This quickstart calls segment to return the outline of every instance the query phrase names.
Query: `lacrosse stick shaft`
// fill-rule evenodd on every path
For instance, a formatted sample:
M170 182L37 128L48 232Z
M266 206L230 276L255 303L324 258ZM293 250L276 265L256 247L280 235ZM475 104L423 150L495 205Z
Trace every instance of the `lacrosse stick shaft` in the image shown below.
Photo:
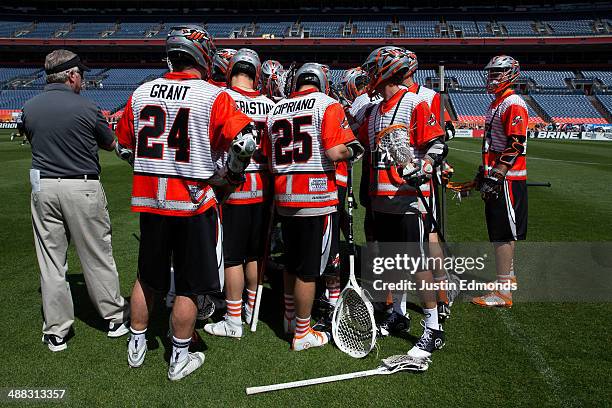
M349 270L351 282L354 286L356 281L355 276L355 246L354 242L353 217L353 210L355 203L354 191L352 183L353 181L353 164L351 160L348 160L347 165L347 201L348 231L348 235L347 239L349 248Z
M527 186L530 187L551 187L551 183L549 182L527 182Z
M263 290L263 282L267 264L271 249L271 242L272 230L274 223L275 204L273 199L270 210L267 229L267 233L265 239L264 254L258 265L257 284L256 296L254 304L251 325L250 329L252 333L257 331L258 318L260 309Z
M308 386L318 384L326 383L370 376L384 373L379 369L371 369L373 370L362 371L344 374L330 376L310 379L264 386L250 387L246 388L246 394L251 395L266 392Z
M441 188L440 203L440 213L439 218L440 230L440 234L444 236L446 235L446 207L447 202L446 197L446 183L440 172L440 184ZM445 118L444 114L445 104L445 71L443 62L440 62L439 72L440 80L440 125L445 134L445 138L446 140ZM441 172L444 168L445 160L440 170ZM434 188L437 189L434 182Z

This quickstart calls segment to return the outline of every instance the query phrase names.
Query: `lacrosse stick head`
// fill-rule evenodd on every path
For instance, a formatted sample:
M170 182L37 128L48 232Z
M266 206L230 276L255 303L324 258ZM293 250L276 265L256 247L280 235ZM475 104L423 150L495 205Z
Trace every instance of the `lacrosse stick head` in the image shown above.
M355 358L364 358L374 348L376 340L376 327L372 305L363 292L359 291L354 288L349 286L343 290L337 302L332 319L332 335L335 343L340 350Z
M403 167L410 167L414 159L414 153L409 140L410 131L409 127L403 124L394 124L380 131L376 136L376 143L378 147L389 154L395 165Z
M421 372L427 370L431 361L429 358L424 358L420 359L418 358L412 357L406 354L401 355L397 355L391 356L382 360L381 368L382 367L388 371L384 374L391 374L395 373L399 371L414 371Z

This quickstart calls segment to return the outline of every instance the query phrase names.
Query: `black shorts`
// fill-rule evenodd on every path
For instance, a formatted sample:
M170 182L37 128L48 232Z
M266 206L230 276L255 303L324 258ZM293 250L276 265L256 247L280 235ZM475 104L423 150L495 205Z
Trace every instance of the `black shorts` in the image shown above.
M527 185L525 180L505 180L503 190L499 197L494 200L485 201L485 215L489 238L490 242L506 242L526 239L528 214Z
M270 212L269 207L270 203L256 203L239 205L233 204L225 204L222 208L223 242L224 264L226 268L243 264L260 259L263 255L266 238L268 217Z
M439 221L439 217L440 211L439 202L438 183L432 180L430 184L430 192L429 197L425 197L434 217ZM432 214L429 213L424 206L424 212L423 217L427 233L435 233L436 229L433 222L431 218Z
M156 214L140 213L140 229L141 233L138 266L138 278L144 285L158 292L167 292L169 288L171 262L174 267L175 290L177 295L186 296L202 295L219 292L223 289L223 260L221 244L221 227L216 207L194 216L186 217L165 216Z
M280 216L282 234L285 246L286 265L289 273L294 274L304 280L313 280L325 274L331 274L339 267L338 236L339 238L338 213L332 213L327 215L302 217L296 216Z
M424 244L428 242L428 232L421 214L392 214L373 211L373 219L374 239L380 243L408 243L403 247L408 256L417 258L427 256L428 252L428 246ZM389 247L390 250L395 250L398 246L393 244L393 247ZM385 249L384 246L379 246L383 253ZM420 269L416 272L424 270Z

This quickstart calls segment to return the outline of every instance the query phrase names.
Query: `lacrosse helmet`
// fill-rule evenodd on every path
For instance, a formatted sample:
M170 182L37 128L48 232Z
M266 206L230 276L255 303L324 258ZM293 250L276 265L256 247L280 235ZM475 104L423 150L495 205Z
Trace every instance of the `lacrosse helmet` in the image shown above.
M213 65L212 72L213 80L220 82L225 81L230 60L237 52L237 50L229 48L217 49L213 58Z
M367 86L368 81L368 77L361 67L357 67L355 68L351 68L346 71L345 72L340 82L343 91L346 98L350 101L354 101L356 97L364 93Z
M329 83L327 73L329 69L327 66L317 63L305 63L295 73L291 89L294 93L301 85L310 84L318 87L319 91L329 95Z
M274 60L267 60L263 62L261 72L261 82L262 92L270 96L282 96L282 90L280 84L280 80L282 75L284 71L283 67L278 61Z
M255 87L259 84L259 80L262 66L258 54L251 49L245 48L240 48L233 56L229 62L227 73L227 82L229 83L232 75L238 72L242 72L252 77Z
M409 50L405 49L404 53L409 62L408 70L405 75L406 76L410 76L414 74L414 73L418 68L418 62L417 57L415 53Z
M519 63L514 58L504 55L493 57L485 67L484 69L486 74L485 77L486 89L488 93L498 93L504 90L513 84L515 80L519 77L520 71Z
M385 82L402 70L410 70L415 63L406 53L405 49L395 46L385 46L372 51L362 66L362 68L369 76L368 93L371 95L376 93L376 88L381 84Z
M212 37L202 26L193 24L171 27L166 40L166 50L168 67L172 72L172 61L186 55L206 71L209 75L212 67L212 56L215 52L215 48Z

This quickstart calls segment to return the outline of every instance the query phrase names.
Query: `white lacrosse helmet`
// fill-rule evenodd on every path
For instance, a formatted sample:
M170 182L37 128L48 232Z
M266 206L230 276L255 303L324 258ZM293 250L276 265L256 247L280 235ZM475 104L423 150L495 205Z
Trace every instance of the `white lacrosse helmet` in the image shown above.
M494 56L484 68L486 74L485 77L486 88L488 93L499 93L512 85L520 75L520 67L518 61L508 55Z

